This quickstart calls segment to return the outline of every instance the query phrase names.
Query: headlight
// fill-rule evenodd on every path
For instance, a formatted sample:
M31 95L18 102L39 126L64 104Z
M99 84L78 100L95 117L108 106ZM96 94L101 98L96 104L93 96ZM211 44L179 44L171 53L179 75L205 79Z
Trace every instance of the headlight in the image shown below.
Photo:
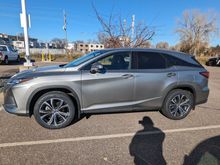
M10 79L7 83L7 84L12 85L14 85L26 82L34 78L22 78L20 79L14 79L10 81Z

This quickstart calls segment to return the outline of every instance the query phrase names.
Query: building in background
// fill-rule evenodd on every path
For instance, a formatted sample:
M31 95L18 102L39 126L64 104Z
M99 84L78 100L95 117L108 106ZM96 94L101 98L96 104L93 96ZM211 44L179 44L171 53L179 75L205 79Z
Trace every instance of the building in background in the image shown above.
M12 41L12 45L16 48L18 49L22 49L25 48L25 44L24 41Z
M24 36L18 35L11 35L0 33L0 42L3 44L8 44L12 45L16 48L20 49L21 47L21 49L25 47L24 42ZM29 43L31 48L35 48L39 46L38 41L38 39L34 38L29 38Z
M69 50L75 50L75 43L68 43L67 48Z
M0 33L0 44L10 44L11 42L11 40L10 40L8 35L6 34Z
M52 40L49 42L38 42L38 39L34 38L29 38L29 44L30 48L37 48L46 49L44 48L53 49L65 49L65 44L64 40L60 39L56 39ZM103 44L87 43L83 43L83 41L79 42L76 42L68 43L67 47L66 47L68 50L81 52L83 53L92 52L97 50L104 49L104 45ZM0 33L0 44L8 44L12 45L15 49L24 49L25 47L24 37L23 34L11 35Z
M102 44L94 44L80 43L76 43L75 46L75 50L78 51L85 53L88 52L92 52L97 50L104 49L104 45Z
M46 43L42 42L37 43L39 44L39 48L46 48Z

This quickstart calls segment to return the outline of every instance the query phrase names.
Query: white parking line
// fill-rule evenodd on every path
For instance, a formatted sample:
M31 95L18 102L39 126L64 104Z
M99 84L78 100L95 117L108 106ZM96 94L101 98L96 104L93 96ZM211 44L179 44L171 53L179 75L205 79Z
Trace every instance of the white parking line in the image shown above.
M69 138L59 139L47 140L31 141L21 142L3 143L0 144L0 148L10 147L21 146L26 146L35 145L46 144L57 143L70 142L85 141L94 140L109 139L114 138L131 137L135 135L146 135L159 134L163 132L164 133L173 133L180 132L195 131L213 129L220 129L220 125L209 125L211 126L195 127L187 128L173 129L163 130L162 132L160 131L153 131L136 133L131 133L113 134L108 135L92 136L83 137Z
M0 111L4 110L3 109L2 105L1 107L0 105Z

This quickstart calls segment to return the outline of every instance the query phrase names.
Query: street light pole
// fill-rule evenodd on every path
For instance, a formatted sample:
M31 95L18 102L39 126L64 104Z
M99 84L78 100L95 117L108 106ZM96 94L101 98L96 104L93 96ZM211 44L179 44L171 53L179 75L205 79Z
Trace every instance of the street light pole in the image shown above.
M24 64L24 66L31 66L33 65L30 60L30 56L29 41L28 29L30 24L30 20L27 19L26 6L26 0L21 0L22 12L20 15L21 22L21 26L22 26L24 30L24 34L25 48L26 53L25 57L26 61Z

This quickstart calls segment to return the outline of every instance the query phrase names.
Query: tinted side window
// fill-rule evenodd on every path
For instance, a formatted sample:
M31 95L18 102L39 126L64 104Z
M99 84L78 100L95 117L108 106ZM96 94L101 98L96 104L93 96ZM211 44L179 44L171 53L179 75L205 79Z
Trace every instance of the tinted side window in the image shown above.
M193 64L178 58L171 55L165 54L162 55L167 59L168 66L181 66L196 67L200 67L199 63L198 65L194 64Z
M7 48L4 46L0 46L0 51L7 51Z
M89 64L82 69L84 70L90 70L92 65L93 64L97 62L103 65L106 70L125 70L129 69L131 60L130 52L119 52L117 53L116 53L106 56L103 58L99 59L94 62L93 62L90 64Z
M131 66L135 69L162 69L166 68L166 61L164 57L158 53L152 52L135 52L133 53L134 57L133 56L134 60L134 63L136 63Z

